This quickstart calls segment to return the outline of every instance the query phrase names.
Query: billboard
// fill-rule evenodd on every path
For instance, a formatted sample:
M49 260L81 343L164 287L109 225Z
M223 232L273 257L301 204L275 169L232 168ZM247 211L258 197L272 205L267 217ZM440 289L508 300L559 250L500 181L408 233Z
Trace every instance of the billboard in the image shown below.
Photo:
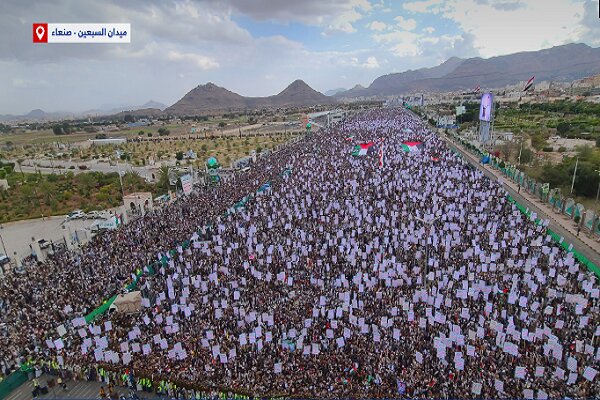
M193 188L192 176L190 174L186 174L186 175L181 176L182 189L184 194L187 195L191 193Z
M481 101L479 117L479 121L485 121L490 122L491 118L493 103L493 97L492 93L484 93L482 96Z
M466 113L466 107L461 105L456 107L456 116L458 116L462 115Z

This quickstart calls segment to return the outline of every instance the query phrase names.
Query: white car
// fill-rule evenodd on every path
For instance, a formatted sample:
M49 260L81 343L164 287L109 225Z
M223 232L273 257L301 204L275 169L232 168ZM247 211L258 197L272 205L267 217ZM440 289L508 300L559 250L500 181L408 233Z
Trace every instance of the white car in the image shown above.
M86 217L86 214L81 210L74 210L74 211L70 213L66 216L66 220L82 219Z
M85 216L89 219L105 219L107 218L104 212L105 211L91 211Z
M9 263L10 262L10 258L4 254L0 253L0 267L4 266L4 265Z

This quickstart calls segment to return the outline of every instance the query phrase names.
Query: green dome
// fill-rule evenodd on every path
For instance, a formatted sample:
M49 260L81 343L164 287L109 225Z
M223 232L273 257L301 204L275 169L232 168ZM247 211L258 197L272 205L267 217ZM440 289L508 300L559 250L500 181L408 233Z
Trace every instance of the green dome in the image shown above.
M215 157L210 157L207 161L206 163L209 168L215 168L219 166L219 163Z

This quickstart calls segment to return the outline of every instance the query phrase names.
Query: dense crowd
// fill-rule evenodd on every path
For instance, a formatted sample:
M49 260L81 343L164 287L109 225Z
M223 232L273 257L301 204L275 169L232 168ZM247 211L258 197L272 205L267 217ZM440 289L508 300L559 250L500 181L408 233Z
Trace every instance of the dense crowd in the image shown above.
M487 178L452 151L413 114L399 109L368 110L260 160L250 171L217 188L203 189L85 246L81 255L64 254L21 276L11 276L0 283L1 321L0 353L7 368L32 355L68 366L99 364L131 370L136 374L207 387L216 386L258 394L303 397L497 397L530 398L591 396L600 392L598 290L595 276L580 265L510 203L501 184ZM129 282L132 272L158 260L165 260L154 275L146 274L137 285L142 295L143 312L105 316L87 326L78 318ZM267 182L271 184L235 212L224 213L244 196ZM355 144L374 142L371 152L363 156L349 155ZM423 146L406 148L402 142L423 142ZM192 240L189 249L178 246L184 240Z

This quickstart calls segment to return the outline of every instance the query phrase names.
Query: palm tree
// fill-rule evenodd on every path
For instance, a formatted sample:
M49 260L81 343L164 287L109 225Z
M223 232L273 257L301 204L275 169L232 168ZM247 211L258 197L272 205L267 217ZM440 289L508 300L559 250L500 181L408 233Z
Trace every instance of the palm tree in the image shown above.
M17 159L16 162L19 167L21 173L23 178L24 178L24 174L22 170L22 163L25 161L22 159Z

